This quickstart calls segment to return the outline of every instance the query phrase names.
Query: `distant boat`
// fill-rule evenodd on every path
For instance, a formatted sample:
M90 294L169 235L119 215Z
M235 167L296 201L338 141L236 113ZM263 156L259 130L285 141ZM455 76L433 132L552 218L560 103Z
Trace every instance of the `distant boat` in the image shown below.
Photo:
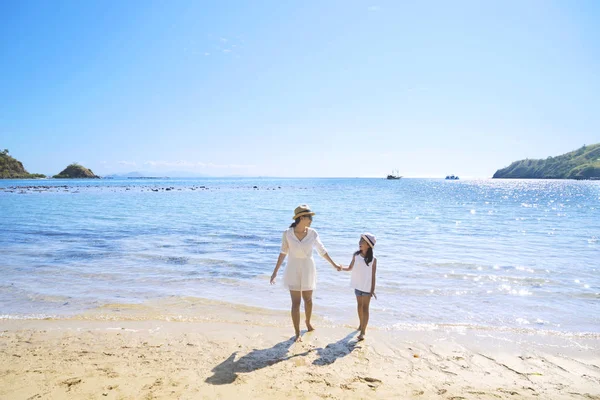
M448 177L447 175L445 179L448 180L459 180L459 177L454 175L449 175Z
M397 180L402 178L403 177L399 175L398 170L394 171L393 170L391 175L390 173L387 177L388 180Z

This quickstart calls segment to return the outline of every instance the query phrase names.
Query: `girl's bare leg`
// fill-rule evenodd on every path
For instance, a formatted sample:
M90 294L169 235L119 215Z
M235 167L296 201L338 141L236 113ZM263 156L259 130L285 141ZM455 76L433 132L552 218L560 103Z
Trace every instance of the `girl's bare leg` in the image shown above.
M362 314L361 333L358 338L360 340L364 339L365 333L366 335L366 330L369 319L369 309L371 298L370 296L362 296L363 298L362 303L363 305L362 310Z
M357 330L362 331L363 317L363 311L362 313L363 307L363 300L362 302L363 296L356 296L357 302L357 309L359 320L359 326L357 329Z

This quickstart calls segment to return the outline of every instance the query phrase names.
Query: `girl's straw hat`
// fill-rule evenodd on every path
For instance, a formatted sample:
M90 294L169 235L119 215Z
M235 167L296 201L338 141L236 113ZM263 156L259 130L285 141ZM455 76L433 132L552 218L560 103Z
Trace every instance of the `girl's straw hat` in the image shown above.
M293 218L294 220L303 216L306 216L311 215L309 216L315 215L315 213L311 211L309 206L305 204L299 206L295 208L294 213L295 214Z
M361 238L373 249L376 243L376 239L374 235L370 233L363 233L361 236Z

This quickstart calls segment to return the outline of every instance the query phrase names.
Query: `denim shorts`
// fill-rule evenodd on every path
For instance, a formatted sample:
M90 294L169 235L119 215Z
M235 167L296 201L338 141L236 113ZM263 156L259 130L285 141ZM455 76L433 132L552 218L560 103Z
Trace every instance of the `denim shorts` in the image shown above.
M358 296L371 296L371 294L370 292L366 292L356 289L355 290L355 295Z

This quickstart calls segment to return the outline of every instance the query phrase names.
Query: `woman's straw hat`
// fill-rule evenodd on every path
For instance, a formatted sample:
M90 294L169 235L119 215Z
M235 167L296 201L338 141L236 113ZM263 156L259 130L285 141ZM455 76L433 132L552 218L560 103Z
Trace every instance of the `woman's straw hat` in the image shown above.
M305 204L304 204L295 208L294 213L295 214L293 218L294 220L301 217L305 216L309 216L315 215L315 213L311 211L309 206Z
M361 238L373 249L376 243L376 239L374 235L370 233L363 233L362 235L361 233Z

